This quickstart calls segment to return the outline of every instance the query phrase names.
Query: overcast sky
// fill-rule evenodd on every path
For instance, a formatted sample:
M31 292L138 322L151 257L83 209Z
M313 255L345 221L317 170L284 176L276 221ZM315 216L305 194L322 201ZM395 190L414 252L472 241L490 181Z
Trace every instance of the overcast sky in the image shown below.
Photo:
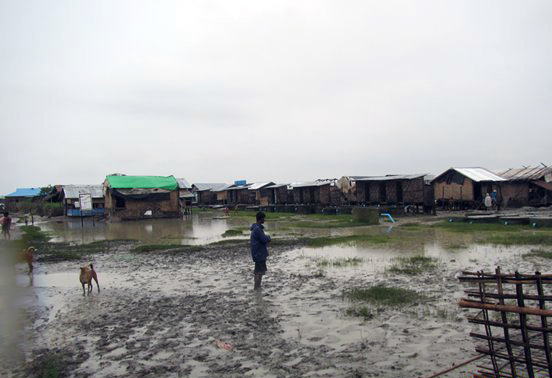
M344 176L425 173L438 174L451 166L495 169L552 163L552 1L444 1L366 1L59 1L0 0L0 129L2 140L0 194L7 194L19 187L33 187L57 184L100 184L106 175L114 172L136 175L174 175L192 182L231 182L235 180L289 182Z

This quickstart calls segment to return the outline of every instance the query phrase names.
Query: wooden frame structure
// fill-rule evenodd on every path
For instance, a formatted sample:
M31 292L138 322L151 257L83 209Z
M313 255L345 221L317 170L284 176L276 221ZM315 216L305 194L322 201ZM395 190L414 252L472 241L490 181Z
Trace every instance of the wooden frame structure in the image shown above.
M480 326L478 330L469 334L482 343L475 348L477 352L488 357L480 361L487 361L487 365L478 365L479 371L475 376L480 377L535 377L552 376L552 350L550 343L552 328L552 310L548 309L552 300L552 275L537 272L533 275L527 275L516 272L512 274L503 274L497 266L495 273L473 272L463 272L458 280L477 286L464 291L469 298L460 300L459 307L480 310L477 315L468 317L469 322Z

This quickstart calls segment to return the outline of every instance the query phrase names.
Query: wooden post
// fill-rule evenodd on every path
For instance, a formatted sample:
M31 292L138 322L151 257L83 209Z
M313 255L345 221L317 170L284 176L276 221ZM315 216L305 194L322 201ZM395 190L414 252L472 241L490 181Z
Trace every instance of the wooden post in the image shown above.
M524 352L526 361L526 365L527 371L529 378L533 378L534 376L532 361L531 350L529 345L529 341L530 343L527 327L527 315L520 312L519 317L522 337L524 345ZM519 307L525 307L523 295L523 286L521 283L517 283L516 286L517 301ZM519 278L519 272L516 271L515 274L516 278Z

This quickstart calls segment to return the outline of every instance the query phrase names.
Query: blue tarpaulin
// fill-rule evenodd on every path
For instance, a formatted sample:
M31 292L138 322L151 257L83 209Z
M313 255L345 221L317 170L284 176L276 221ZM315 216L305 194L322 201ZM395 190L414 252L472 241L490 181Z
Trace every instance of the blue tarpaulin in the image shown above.
M35 197L40 195L41 189L39 188L17 188L15 192L13 193L8 194L4 197Z

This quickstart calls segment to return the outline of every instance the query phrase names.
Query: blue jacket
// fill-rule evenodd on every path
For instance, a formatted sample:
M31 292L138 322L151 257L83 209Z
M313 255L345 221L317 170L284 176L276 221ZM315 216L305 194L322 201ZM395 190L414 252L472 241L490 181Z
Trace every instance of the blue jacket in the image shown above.
M271 240L270 236L267 236L264 232L264 226L255 222L250 228L251 232L250 242L251 244L251 252L252 258L254 262L266 261L268 254L267 245Z

